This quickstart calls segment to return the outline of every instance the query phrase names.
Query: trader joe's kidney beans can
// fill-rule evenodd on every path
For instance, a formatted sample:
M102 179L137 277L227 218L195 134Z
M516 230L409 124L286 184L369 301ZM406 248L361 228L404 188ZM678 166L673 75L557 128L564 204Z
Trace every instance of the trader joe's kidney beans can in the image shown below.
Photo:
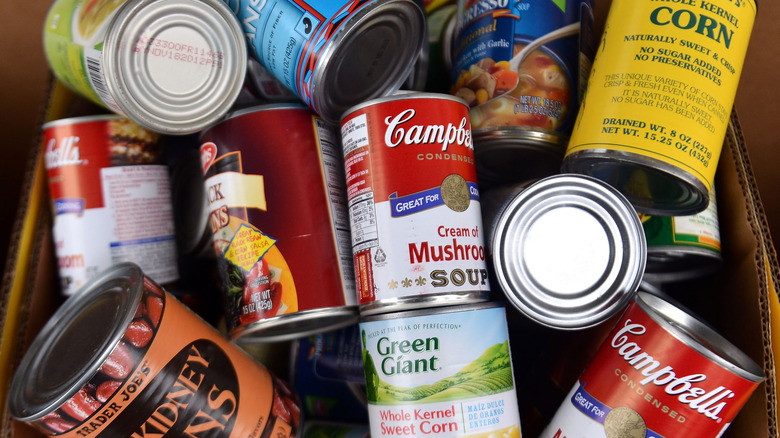
M330 1L316 0L302 1L286 0L268 1L246 0L225 0L243 24L251 50L263 66L326 120L336 123L346 109L361 102L397 91L406 79L423 46L425 39L425 14L414 0L366 0Z
M17 419L28 422L45 434L66 438L86 437L208 436L216 438L259 436L294 437L300 429L300 411L297 398L284 383L143 274L136 264L124 263L112 266L67 300L53 315L30 346L10 384L7 410Z
M231 337L238 342L288 340L357 323L357 309L342 154L336 126L326 122L304 105L291 103L252 107L234 112L223 121L205 131L201 137L201 152L210 213L209 223L213 234L225 304L225 316Z
M48 178L53 216L53 235L62 290L66 296L73 293L99 272L118 262L129 261L139 264L152 279L163 284L178 280L177 251L174 229L174 219L168 168L162 161L162 148L159 142L159 135L141 127L127 118L116 115L106 115L56 120L43 125L44 160Z
M667 216L683 216L703 211L707 205L730 116L757 8L755 0L686 1L662 2L648 0L617 0L612 2L605 26L605 32L596 54L587 92L577 118L562 167L564 172L586 173L606 181L623 192L640 213Z
M745 354L696 317L662 298L645 292L639 292L568 395L548 426L540 436L544 438L586 436L590 438L647 437L671 437L712 438L721 436L764 377L762 369Z
M347 111L341 123L342 145L344 152L356 285L361 314L486 300L489 291L479 195L474 164L474 155L467 106L462 100L451 96L428 93L409 93L370 101Z
M360 323L369 413L369 423L372 437L404 436L457 437L478 437L499 436L519 438L521 434L519 413L513 375L505 311L499 303L483 303L390 313L365 317Z

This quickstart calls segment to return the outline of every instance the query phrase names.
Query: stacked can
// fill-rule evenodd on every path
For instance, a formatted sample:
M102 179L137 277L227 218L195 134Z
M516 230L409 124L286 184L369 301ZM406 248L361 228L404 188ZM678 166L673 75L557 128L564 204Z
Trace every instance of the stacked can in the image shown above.
M505 311L502 305L489 301L489 287L468 107L460 98L432 93L407 93L370 101L347 110L341 122L356 283L361 316L360 323L362 353L371 435L377 437L396 435L428 435L436 437L458 437L481 433L499 433L514 437L520 437L520 420L514 384Z

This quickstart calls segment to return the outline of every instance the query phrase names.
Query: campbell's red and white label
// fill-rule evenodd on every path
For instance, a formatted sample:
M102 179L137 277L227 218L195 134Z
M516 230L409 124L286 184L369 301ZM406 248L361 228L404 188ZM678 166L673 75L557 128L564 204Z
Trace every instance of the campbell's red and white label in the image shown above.
M677 338L657 323L635 302L629 308L602 345L595 357L570 392L546 429L540 436L545 438L614 437L719 437L727 428L759 383L738 376Z
M386 299L431 294L488 290L488 286L479 192L477 186L472 138L467 106L459 101L433 94L423 94L386 99L351 112L342 121L341 130L344 153L353 250L359 303L363 304Z

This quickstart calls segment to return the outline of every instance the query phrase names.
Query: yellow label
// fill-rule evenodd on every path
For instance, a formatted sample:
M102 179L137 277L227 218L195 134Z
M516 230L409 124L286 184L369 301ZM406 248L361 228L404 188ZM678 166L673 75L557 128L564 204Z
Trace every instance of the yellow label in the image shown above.
M225 257L234 264L241 267L246 271L250 271L255 263L276 243L276 241L252 227L242 224L234 235L225 253Z
M709 189L712 185L756 13L756 3L752 0L682 0L674 1L634 0L613 0L588 83L588 88L573 131L566 155L585 149L604 149L630 152L651 157L681 168L699 178Z

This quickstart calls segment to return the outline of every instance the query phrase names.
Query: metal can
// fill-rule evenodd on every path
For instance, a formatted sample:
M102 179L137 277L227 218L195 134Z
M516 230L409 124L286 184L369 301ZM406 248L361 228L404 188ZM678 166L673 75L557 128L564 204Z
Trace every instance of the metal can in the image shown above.
M246 70L246 46L239 23L228 8L219 0L101 0L89 2L78 0L57 0L48 12L44 29L44 46L47 59L55 75L76 92L109 109L126 116L147 129L168 134L194 133L215 122L229 110L241 89Z
M341 123L341 134L345 165L357 295L362 314L487 300L489 289L480 207L467 105L461 100L452 96L429 93L406 93L366 102L347 111Z
M202 133L200 149L210 213L209 221L214 240L225 303L225 315L230 336L239 343L282 341L343 327L358 321L343 165L337 130L302 104L291 103L260 106L232 112L226 119Z
M17 419L31 424L45 434L66 438L87 436L118 437L160 435L230 437L258 436L263 433L284 437L294 437L300 426L299 406L296 397L284 383L144 275L136 264L122 263L105 270L59 308L49 320L26 352L11 382L8 401L9 412Z
M345 110L361 102L391 93L400 88L421 50L425 37L425 15L414 0L358 0L331 2L319 0L300 1L284 0L258 2L253 0L225 0L243 24L244 30L252 50L262 65L325 120L336 123Z
M116 263L130 261L139 264L155 281L165 284L178 280L177 251L168 167L163 162L159 136L118 115L105 115L55 120L43 125L44 162L46 167L53 215L53 234L62 294L71 295L98 273Z
M537 181L524 188L520 186L505 195L503 203L485 210L489 252L496 281L511 304L527 317L540 324L559 329L576 330L594 326L621 312L631 300L643 277L647 253L645 237L638 215L624 196L601 180L581 175L561 174Z
M486 436L492 434L517 438L521 436L517 396L515 388L505 310L501 304L493 301L475 304L408 311L362 317L360 321L371 437L382 437L395 435L445 437Z
M481 185L509 183L532 178L539 178L558 173L575 117L587 80L595 48L592 0L545 0L503 1L487 0L475 1L459 0L458 5L456 37L453 52L452 85L450 93L465 99L470 107L478 174Z
M605 180L625 194L638 211L652 215L681 216L698 213L707 207L742 68L756 12L756 1L677 2L673 4L659 4L653 1L616 0L612 2L605 26L606 30L596 57L586 96L580 109L562 167L565 172L585 173Z
M275 77L256 59L254 55L249 54L248 58L247 73L247 81L248 85L260 102L265 102L269 103L276 102L288 102L299 101L298 97L279 80Z
M699 213L685 216L655 216L640 214L647 241L647 263L645 279L659 283L680 281L703 277L716 271L723 263L722 249L716 196L714 187L709 196L708 208Z
M632 436L663 437L676 436L712 438L721 436L764 377L762 369L748 356L691 313L657 296L640 292L602 345L541 436L545 438L568 436L602 437L607 438Z

